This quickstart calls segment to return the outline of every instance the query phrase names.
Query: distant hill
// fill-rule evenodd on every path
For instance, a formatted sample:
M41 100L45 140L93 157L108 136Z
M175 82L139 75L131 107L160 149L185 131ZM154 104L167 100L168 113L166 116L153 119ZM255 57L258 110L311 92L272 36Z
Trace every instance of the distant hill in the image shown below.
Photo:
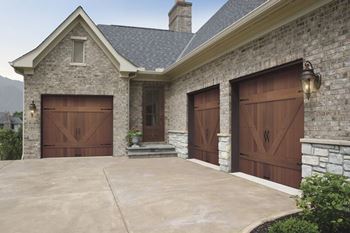
M0 76L0 112L7 112L23 111L23 82L9 79L4 77Z

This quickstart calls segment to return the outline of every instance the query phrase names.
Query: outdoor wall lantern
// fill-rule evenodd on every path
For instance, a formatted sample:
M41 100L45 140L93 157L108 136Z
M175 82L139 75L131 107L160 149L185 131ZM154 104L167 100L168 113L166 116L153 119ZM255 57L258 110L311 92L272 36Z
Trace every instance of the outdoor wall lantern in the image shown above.
M306 61L304 65L304 68L301 75L301 79L303 91L307 98L308 99L310 99L311 94L316 92L319 89L321 85L321 76L319 73L315 74L312 64L308 61Z
M33 100L29 107L30 112L32 117L33 117L37 109L35 104L34 101L35 100Z

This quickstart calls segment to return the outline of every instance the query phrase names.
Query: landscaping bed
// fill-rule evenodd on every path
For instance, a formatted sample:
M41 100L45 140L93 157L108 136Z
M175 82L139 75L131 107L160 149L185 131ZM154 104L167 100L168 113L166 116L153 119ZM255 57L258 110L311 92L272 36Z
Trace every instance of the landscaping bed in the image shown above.
M272 221L265 222L265 223L257 227L250 232L252 233L268 233L268 231L269 227L273 225L273 224L281 221L286 220L293 217L297 217L300 215L297 213L295 214L293 214L281 217L281 218L276 219Z
M324 174L318 174L305 178L301 184L302 196L296 199L296 205L302 211L299 213L293 214L282 217L272 221L267 222L255 228L251 233L341 233L350 232L350 183L347 177L328 173Z

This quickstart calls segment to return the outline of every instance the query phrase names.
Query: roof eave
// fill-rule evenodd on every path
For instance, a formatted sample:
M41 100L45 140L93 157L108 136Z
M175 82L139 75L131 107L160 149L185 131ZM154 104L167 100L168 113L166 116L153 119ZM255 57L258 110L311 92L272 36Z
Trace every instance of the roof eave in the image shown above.
M164 74L164 71L143 70L138 70L136 74L131 80L136 81L150 81L165 82L169 82L172 80L168 76Z
M245 16L228 27L206 42L183 57L164 70L163 74L174 79L211 61L223 55L228 53L241 46L279 27L332 1L333 0L306 1L302 0L269 0Z

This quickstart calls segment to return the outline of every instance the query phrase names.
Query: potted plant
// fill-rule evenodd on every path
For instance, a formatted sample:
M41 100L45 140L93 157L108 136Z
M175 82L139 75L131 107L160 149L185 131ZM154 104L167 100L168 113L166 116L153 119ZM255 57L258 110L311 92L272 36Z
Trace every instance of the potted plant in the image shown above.
M142 136L142 132L136 129L133 129L129 130L128 134L129 142L131 142L133 148L134 147L139 147L141 138Z

